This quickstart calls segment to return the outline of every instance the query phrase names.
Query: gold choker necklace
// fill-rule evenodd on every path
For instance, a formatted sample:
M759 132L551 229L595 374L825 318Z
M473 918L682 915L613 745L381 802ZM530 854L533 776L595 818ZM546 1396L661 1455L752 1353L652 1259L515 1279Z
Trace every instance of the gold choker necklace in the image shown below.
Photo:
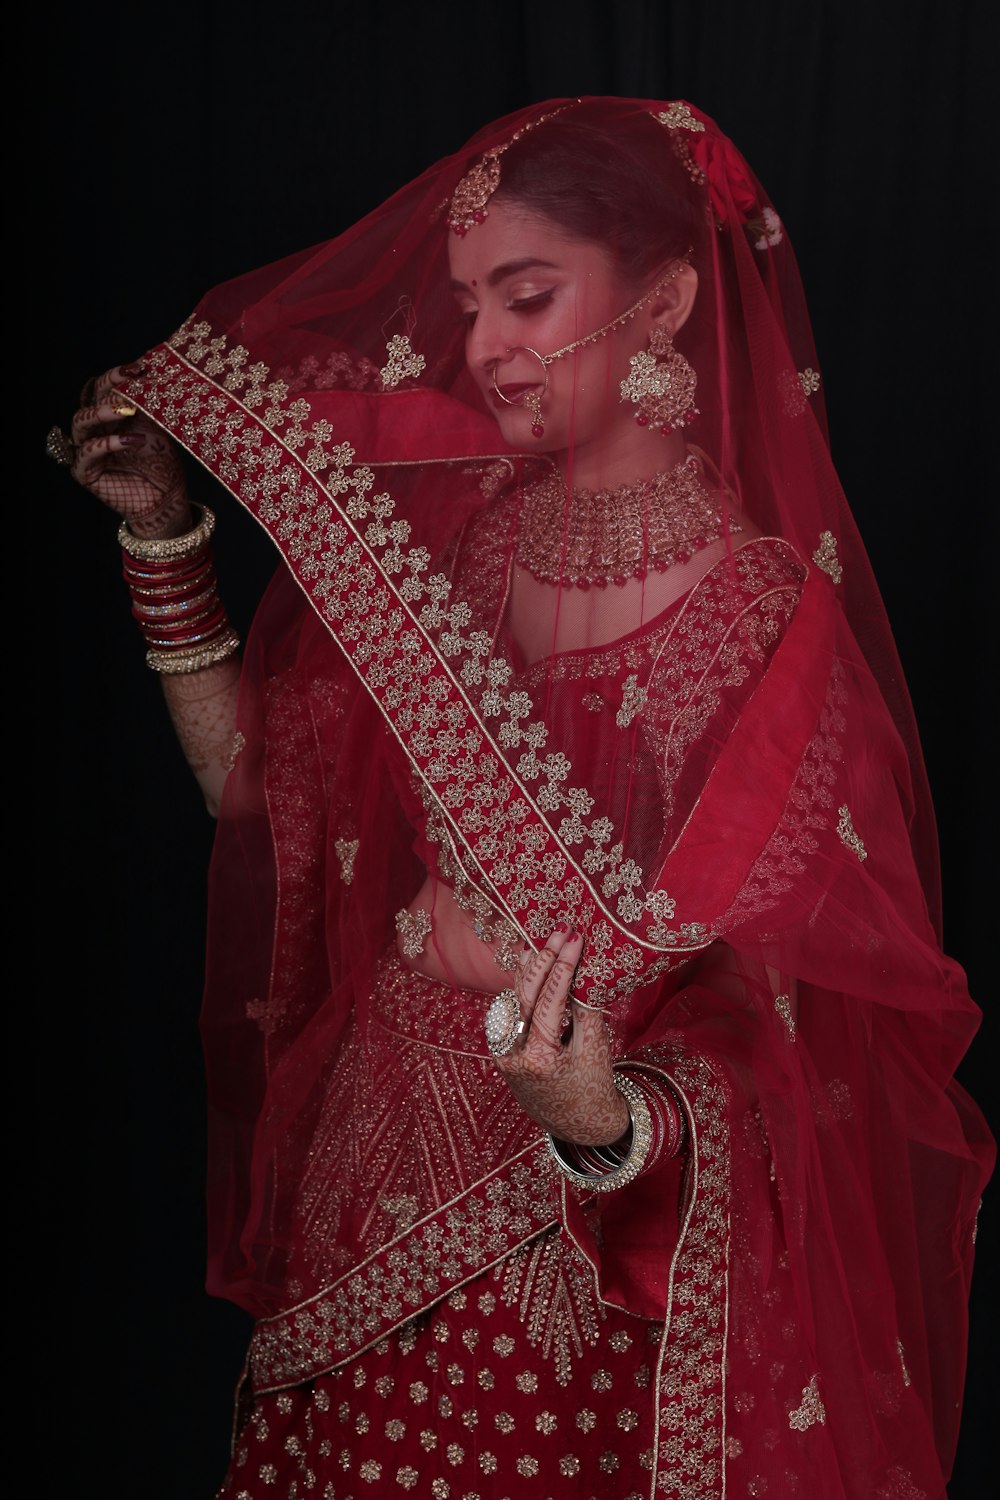
M561 476L554 472L524 492L516 561L540 582L581 588L606 586L644 578L650 568L662 571L689 560L695 553L724 534L722 508L704 487L702 466L691 456L669 472L613 489L572 491L568 498ZM739 533L743 528L730 518L726 530Z

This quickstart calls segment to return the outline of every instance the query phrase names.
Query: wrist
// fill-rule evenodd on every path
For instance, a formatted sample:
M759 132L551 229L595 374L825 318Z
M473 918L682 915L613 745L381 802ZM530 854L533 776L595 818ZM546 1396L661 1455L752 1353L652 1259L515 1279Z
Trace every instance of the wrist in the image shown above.
M140 540L156 540L178 537L190 531L193 525L192 506L185 491L168 496L155 510L132 517L125 517L125 523L131 535Z
M654 1077L643 1069L615 1067L615 1085L627 1109L629 1124L617 1140L607 1145L570 1143L548 1134L549 1152L559 1170L577 1186L589 1191L606 1192L625 1186L658 1162L678 1154L684 1139L684 1124L679 1105L665 1081Z
M210 545L215 519L211 511L201 506L199 523L178 534L142 537L124 520L118 531L123 553L123 570L132 598L132 612L148 645L147 664L158 673L187 675L221 663L236 652L239 642L218 596Z

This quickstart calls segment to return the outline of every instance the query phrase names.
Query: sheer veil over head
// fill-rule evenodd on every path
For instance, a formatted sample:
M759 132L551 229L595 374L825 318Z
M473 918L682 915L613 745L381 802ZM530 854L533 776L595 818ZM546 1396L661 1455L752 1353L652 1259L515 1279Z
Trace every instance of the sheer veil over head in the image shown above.
M338 1205L336 1225L304 1191L335 1064L379 1023L385 953L411 939L427 974L486 990L417 899L428 874L464 915L470 948L488 943L498 990L521 942L541 943L560 920L586 934L576 994L605 1011L618 1054L678 1051L712 1060L731 1121L730 1319L748 1349L759 1338L759 1288L778 1265L827 1392L827 1417L846 1472L876 1472L876 1452L908 1452L914 1474L953 1449L963 1359L970 1230L986 1154L979 1117L951 1078L977 1020L960 971L939 952L937 852L919 744L885 612L829 455L820 372L795 261L782 221L742 157L711 120L683 101L554 100L495 122L337 239L214 289L128 392L231 490L274 538L283 560L247 644L238 756L227 787L214 863L206 1026L213 1122L211 1287L266 1318L347 1274L385 1234L392 1183ZM612 1251L615 1206L601 1231L565 1210L605 1297L662 1318L668 1291L645 1265ZM371 1102L371 1128L401 1104L388 1093Z

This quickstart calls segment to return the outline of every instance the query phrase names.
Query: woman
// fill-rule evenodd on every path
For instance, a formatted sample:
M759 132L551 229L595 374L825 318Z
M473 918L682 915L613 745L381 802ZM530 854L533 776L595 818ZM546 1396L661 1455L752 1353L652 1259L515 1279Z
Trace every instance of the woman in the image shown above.
M205 1019L213 1118L211 1287L257 1315L225 1494L503 1496L528 1479L537 1495L943 1496L957 1428L973 1218L991 1153L980 1116L952 1080L977 1014L934 932L934 833L911 717L879 598L829 459L813 352L795 266L780 221L732 144L684 102L558 101L498 122L336 241L215 290L169 344L105 378L54 453L125 519L121 535L135 610L188 756L218 814ZM178 460L163 431L194 453L269 530L284 557L236 672L235 642L215 593L206 517L193 526Z

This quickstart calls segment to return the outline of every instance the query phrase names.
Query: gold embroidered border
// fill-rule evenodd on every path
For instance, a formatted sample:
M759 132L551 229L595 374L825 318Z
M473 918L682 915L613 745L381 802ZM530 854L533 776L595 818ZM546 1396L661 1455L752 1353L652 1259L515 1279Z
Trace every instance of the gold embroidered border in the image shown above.
M293 1386L326 1372L363 1352L410 1319L558 1222L555 1210L554 1173L547 1151L534 1144L461 1196L422 1220L355 1267L339 1281L282 1315L258 1322L251 1340L248 1368L257 1394Z
M671 1500L720 1500L725 1493L725 1400L731 1164L726 1087L702 1057L682 1055L665 1066L653 1051L645 1060L662 1071L688 1113L690 1156L685 1215L671 1271L667 1313L657 1375L656 1433L653 1454L654 1492Z
M543 937L560 918L590 934L593 954L577 985L582 997L598 1004L683 961L684 955L706 946L703 927L684 923L664 954L657 934L629 934L619 926L558 838L542 810L572 804L582 793L566 784L566 758L528 751L513 770L504 760L483 720L510 708L503 694L511 672L506 663L489 657L491 642L482 632L464 636L469 610L460 603L447 607L449 581L442 575L425 576L431 559L424 548L408 547L409 525L393 517L391 496L367 494L375 484L372 470L356 463L350 443L331 444L332 429L326 420L312 420L308 401L291 397L285 382L271 381L266 366L247 366L247 351L210 337L208 325L193 323L148 356L149 375L129 385L139 405L177 437L273 535L297 581L379 707L416 768L431 788L487 884L499 894L510 917L533 938ZM488 819L494 837L488 849L468 842L460 818L469 809ZM444 658L464 657L460 675L470 688L486 678L478 717ZM543 725L525 725L522 733L545 732ZM514 882L504 879L500 869L514 869ZM541 782L536 794L528 791L530 781Z

